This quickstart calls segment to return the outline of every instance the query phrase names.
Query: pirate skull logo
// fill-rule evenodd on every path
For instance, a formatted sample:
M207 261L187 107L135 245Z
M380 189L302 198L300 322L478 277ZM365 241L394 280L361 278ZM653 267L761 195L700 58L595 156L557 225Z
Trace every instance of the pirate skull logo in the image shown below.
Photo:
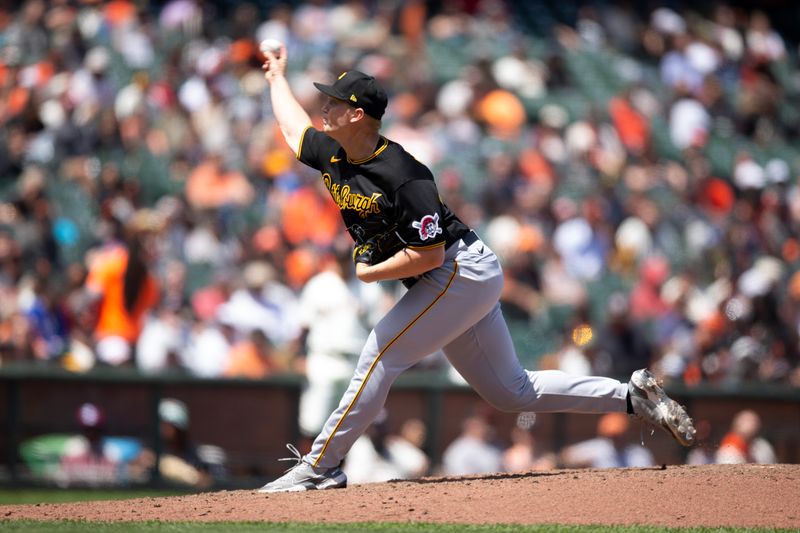
M443 230L439 226L439 216L437 212L432 215L426 215L419 221L412 222L412 227L418 230L421 240L425 240L433 238L438 234L441 234Z

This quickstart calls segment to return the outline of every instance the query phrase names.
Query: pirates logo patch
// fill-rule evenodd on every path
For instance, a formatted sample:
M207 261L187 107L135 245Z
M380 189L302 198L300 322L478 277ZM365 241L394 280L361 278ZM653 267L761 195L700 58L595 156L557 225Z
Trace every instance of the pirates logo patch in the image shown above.
M419 221L412 222L412 227L418 230L421 240L425 240L433 238L437 235L442 233L443 230L439 227L439 217L438 213L431 215L426 215Z

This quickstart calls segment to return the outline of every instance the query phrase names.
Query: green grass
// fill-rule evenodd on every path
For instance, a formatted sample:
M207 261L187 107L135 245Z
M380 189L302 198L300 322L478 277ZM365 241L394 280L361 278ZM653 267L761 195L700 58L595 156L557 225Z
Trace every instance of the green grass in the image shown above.
M6 522L0 521L0 530L5 532L46 533L83 533L87 531L94 533L130 533L134 532L193 533L261 533L265 532L288 533L348 533L353 532L376 533L561 533L666 533L670 532L695 533L729 532L734 533L756 533L786 531L790 530L738 528L679 528L603 526L562 526L548 525L530 526L508 525L493 525L475 526L452 524L409 524L393 523L317 524L234 522L216 523L162 523L150 522L128 523L90 523L76 521L60 522L10 521Z

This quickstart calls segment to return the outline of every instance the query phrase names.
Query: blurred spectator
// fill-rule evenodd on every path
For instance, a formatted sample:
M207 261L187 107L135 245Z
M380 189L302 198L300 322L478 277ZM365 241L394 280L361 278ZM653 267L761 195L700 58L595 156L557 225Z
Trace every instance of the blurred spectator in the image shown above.
M179 354L184 350L183 341L185 326L181 317L176 311L169 309L162 309L149 316L136 343L136 365L139 371L146 373L159 373L178 368L180 364Z
M343 469L348 477L348 481L355 484L387 481L394 479L411 479L421 477L427 473L430 461L420 447L421 443L409 441L408 435L417 441L421 429L424 439L424 424L421 428L421 421L413 419L406 421L399 435L394 435L388 432L388 412L384 409L365 434L356 441L346 457Z
M90 403L85 403L80 406L76 414L77 421L82 431L82 436L72 438L65 448L65 452L60 462L60 468L57 478L57 483L62 486L107 486L119 484L123 481L120 476L122 463L120 458L113 448L105 445L103 437L106 421L106 414L95 405Z
M531 429L522 427L515 425L511 430L510 438L511 442L510 446L503 451L502 462L504 472L523 472L545 470L550 470L556 467L555 458L551 453L543 454L537 447L536 440Z
M652 356L652 348L644 332L636 327L636 321L640 316L633 314L624 295L615 292L608 300L606 320L598 333L597 341L594 348L597 360L595 364L611 375L621 376L629 374L637 369L649 366Z
M297 310L297 298L293 292L279 281L273 266L264 261L254 261L245 265L242 275L244 287L234 290L227 301L217 309L217 318L220 322L233 328L238 332L246 333L259 328L276 347L283 348L296 340L299 333Z
M35 358L41 360L51 360L59 357L65 352L67 340L66 317L52 300L53 294L48 288L48 280L38 276L31 283L28 295L20 295L28 300L27 304L22 306L31 327L30 335L31 349Z
M667 260L660 256L650 256L642 260L639 275L639 279L631 291L630 298L630 317L638 322L656 321L668 312L668 306L663 300L661 294L661 287L670 274Z
M431 462L424 450L425 443L429 432L424 422L417 418L411 418L403 422L397 435L389 436L389 447L396 464L398 464L405 478L417 478L427 475L431 468Z
M603 416L598 421L596 438L571 445L561 450L559 456L560 462L564 467L577 468L645 467L654 465L654 459L650 451L640 444L631 442L629 416L623 413L611 413Z
M250 334L248 339L238 342L233 346L228 354L227 361L223 374L224 376L233 378L238 377L250 379L262 379L275 372L280 368L280 364L276 357L274 349L269 341L261 330L253 330Z
M107 416L105 410L93 403L87 402L80 405L76 411L76 424L81 433L76 434L47 434L29 439L21 444L20 449L21 456L36 478L44 480L51 480L63 487L107 487L127 485L146 481L143 471L137 467L137 459L142 449L141 444L137 439L129 437L111 436L107 434Z
M783 58L786 52L785 45L782 37L775 31L771 27L770 21L766 13L762 11L756 11L751 14L749 27L746 32L745 39L748 52L761 61L774 61Z
M193 375L204 378L221 378L229 364L229 356L231 350L238 340L237 334L233 326L217 321L206 323L197 323L191 331L185 348L181 353L181 364Z
M558 225L553 234L553 246L563 260L566 271L572 276L580 280L586 281L596 279L602 270L604 261L604 252L602 244L598 236L584 217L569 217Z
M701 148L706 144L711 124L711 118L704 106L697 100L687 95L676 102L671 106L669 113L670 139L673 145L682 150L690 148Z
M361 321L361 307L357 297L348 285L345 276L353 277L352 262L349 249L326 260L322 270L307 282L301 293L299 304L306 344L305 371L308 382L301 396L299 420L301 432L314 437L321 429L333 402L338 399L337 386L344 380L349 380L359 353L367 337L367 331Z
M47 5L43 0L28 0L22 4L21 9L16 15L14 20L7 29L7 40L8 52L13 63L20 64L28 64L44 58L48 44L48 38L43 26L43 19L46 13Z
M197 166L186 182L186 195L190 206L197 210L201 210L209 208L219 208L231 205L243 205L251 201L253 192L252 187L242 173L226 169L222 163L220 156L212 155L208 160Z
M761 419L755 411L745 410L737 413L734 417L729 431L722 439L716 454L716 462L724 464L741 464L746 463L769 464L776 462L776 456L773 447L761 434Z
M494 429L483 416L474 415L465 419L462 423L462 430L458 437L448 445L443 454L442 461L442 473L446 475L460 475L494 473L502 471L502 451L492 443L494 436Z
M214 319L217 315L218 310L221 305L230 298L234 284L234 277L232 273L228 271L222 270L214 273L214 278L210 284L195 291L191 298L191 306L195 316L202 321L209 321Z
M628 151L636 155L640 155L644 153L650 141L650 134L649 127L646 120L635 108L629 100L630 96L613 98L609 103L609 113L619 136L620 140Z
M157 303L159 295L158 282L150 269L155 259L152 238L153 232L160 231L162 222L155 213L149 210L142 210L132 215L124 230L123 242L110 244L92 257L86 282L86 290L97 302L97 317L94 332L97 343L97 356L100 362L116 366L133 362L133 348L143 326L145 314Z
M185 403L174 398L163 398L159 404L158 411L160 422L161 454L158 463L160 476L169 483L201 489L207 489L216 481L224 480L227 475L226 464L227 459L224 450L216 446L208 445L198 445L191 439L189 430L190 424L188 408ZM153 469L155 464L155 455L151 448L143 451L137 460L138 464Z

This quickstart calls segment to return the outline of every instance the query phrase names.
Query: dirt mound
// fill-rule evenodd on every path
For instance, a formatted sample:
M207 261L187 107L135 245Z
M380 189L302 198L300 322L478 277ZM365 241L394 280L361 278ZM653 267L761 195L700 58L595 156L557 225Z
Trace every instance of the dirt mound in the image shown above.
M249 491L225 491L187 496L62 504L0 506L0 520L19 519L114 521L227 521L232 520L318 522L404 521L485 524L491 523L636 524L671 526L732 526L800 528L800 509L797 505L797 496L800 492L800 465L711 465L640 469L566 470L453 478L426 478L418 480L353 486L346 489L303 493L264 495Z

